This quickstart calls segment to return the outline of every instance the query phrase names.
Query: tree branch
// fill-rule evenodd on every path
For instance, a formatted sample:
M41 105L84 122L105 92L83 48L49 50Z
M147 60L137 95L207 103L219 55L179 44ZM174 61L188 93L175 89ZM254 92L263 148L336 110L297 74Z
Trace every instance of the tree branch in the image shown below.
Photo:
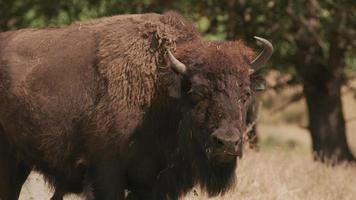
M315 25L313 25L312 21L317 21L317 19L313 18L307 20L304 16L300 16L296 15L292 7L292 5L290 2L287 8L287 14L293 19L304 27L305 27L308 32L309 32L320 47L321 49L325 49L326 48L326 44L325 44L320 36L315 29Z

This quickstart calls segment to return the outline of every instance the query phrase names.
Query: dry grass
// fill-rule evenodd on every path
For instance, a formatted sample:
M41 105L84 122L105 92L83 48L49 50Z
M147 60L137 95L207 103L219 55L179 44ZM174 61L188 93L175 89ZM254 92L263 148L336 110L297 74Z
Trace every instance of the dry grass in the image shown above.
M300 153L286 150L282 148L264 151L259 153L248 151L239 163L236 173L237 177L236 187L230 191L223 197L216 197L211 199L231 200L233 199L254 200L349 200L354 200L356 196L356 166L351 166L343 165L335 167L329 167L319 163L312 161L310 157ZM31 177L30 182L23 189L21 200L45 200L50 198L50 191L44 187L41 177L35 174ZM209 198L197 189L195 193L191 192L182 200L204 200ZM82 198L74 196L64 198L67 200L78 200Z
M233 199L256 200L332 200L352 200L356 198L356 166L351 166L343 165L335 167L328 167L319 163L311 161L311 158L295 152L285 152L278 150L257 153L253 152L248 152L240 162L237 171L237 183L235 188L225 196L212 199L230 200ZM202 200L208 198L197 190L197 196L192 192L183 199L187 200Z

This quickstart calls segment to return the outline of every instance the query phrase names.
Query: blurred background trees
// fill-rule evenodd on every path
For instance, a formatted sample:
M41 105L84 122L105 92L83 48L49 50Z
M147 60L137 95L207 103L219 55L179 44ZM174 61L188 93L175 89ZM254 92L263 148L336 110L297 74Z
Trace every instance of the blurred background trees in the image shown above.
M275 45L275 52L269 66L291 75L289 79L282 84L274 86L276 90L298 84L303 86L302 92L296 94L286 101L294 101L305 97L308 114L308 127L312 140L312 147L315 159L341 161L350 161L355 159L350 150L347 143L344 113L342 109L341 92L342 85L347 85L349 80L356 76L356 0L326 0L322 1L312 0L302 0L298 1L288 0L210 0L203 1L187 0L174 1L170 0L59 0L55 1L47 0L0 0L0 30L5 31L28 27L37 27L56 26L68 24L75 20L84 20L104 16L127 13L162 12L173 9L178 11L195 22L206 38L223 40L240 39L245 41L251 46L255 46L254 35L262 36L269 39ZM356 88L350 88L350 91L356 92Z

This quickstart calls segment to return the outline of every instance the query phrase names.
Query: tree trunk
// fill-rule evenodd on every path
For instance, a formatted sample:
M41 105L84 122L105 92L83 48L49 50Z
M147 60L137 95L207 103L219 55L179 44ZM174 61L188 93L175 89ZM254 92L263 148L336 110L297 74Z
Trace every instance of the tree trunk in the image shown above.
M331 162L331 164L337 163L343 161L356 161L350 150L347 143L345 122L341 97L341 88L344 82L345 55L346 49L339 44L340 36L337 32L331 33L329 44L329 51L327 55L324 59L315 59L323 57L323 52L321 48L317 48L317 46L310 37L301 37L297 44L299 51L296 57L296 70L302 79L309 117L309 130L311 135L314 158L323 162Z
M341 86L338 81L330 79L325 82L313 83L304 85L304 92L306 99L309 115L309 128L312 140L312 146L314 154L314 158L323 162L329 162L336 163L342 161L348 161L355 160L347 144L345 122L342 109L341 92Z

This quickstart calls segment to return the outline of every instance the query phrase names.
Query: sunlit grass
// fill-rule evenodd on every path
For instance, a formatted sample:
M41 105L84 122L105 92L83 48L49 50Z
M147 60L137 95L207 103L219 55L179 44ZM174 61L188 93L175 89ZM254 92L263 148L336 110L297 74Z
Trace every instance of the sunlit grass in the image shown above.
M237 181L236 187L223 197L217 197L212 199L230 200L233 199L256 200L353 200L356 196L356 166L351 166L343 165L335 167L329 167L320 163L312 161L310 157L291 151L284 152L280 149L261 152L258 153L252 152L247 153L240 162L236 171ZM206 195L197 188L195 194L192 192L183 199L185 200L200 200L207 199Z

